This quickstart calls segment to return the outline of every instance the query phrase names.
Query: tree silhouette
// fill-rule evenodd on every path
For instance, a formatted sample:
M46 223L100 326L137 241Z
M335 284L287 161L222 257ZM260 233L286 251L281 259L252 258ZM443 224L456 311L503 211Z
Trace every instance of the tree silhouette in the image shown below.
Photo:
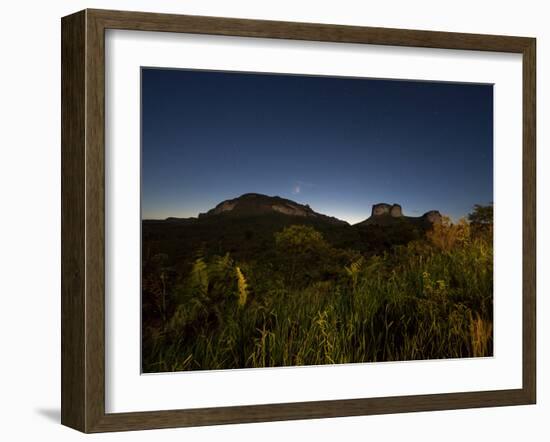
M473 224L482 225L486 225L493 224L493 206L492 204L484 206L483 205L475 204L473 212L468 215L468 220Z

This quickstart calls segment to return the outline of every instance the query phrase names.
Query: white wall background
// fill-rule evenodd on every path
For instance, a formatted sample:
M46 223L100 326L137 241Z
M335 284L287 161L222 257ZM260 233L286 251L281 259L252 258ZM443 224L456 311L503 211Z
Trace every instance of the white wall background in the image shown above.
M2 4L0 91L0 300L0 438L7 441L44 439L59 441L83 440L85 436L59 425L60 386L60 17L87 7L358 25L533 36L538 38L538 260L538 371L538 405L532 406L347 418L109 434L88 436L96 440L206 440L210 439L275 441L301 439L330 440L346 438L367 438L374 440L440 441L489 440L547 440L550 436L550 386L545 375L550 370L550 326L545 316L549 303L544 294L549 291L550 235L544 228L550 221L550 201L544 190L550 187L550 155L544 147L550 142L550 128L544 124L550 120L550 85L544 80L550 78L550 13L542 1L466 0L447 2L424 0L375 2L343 0L336 2L281 0L269 2L238 0L158 0L154 2L106 0L61 0L41 1L20 0Z

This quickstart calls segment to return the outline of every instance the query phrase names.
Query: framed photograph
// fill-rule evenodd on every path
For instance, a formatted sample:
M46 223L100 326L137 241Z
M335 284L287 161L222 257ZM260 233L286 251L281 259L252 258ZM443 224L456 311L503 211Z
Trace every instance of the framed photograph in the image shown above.
M97 10L87 10L62 18L62 423L85 433L528 404L536 401L535 288L535 180L535 42L534 38Z

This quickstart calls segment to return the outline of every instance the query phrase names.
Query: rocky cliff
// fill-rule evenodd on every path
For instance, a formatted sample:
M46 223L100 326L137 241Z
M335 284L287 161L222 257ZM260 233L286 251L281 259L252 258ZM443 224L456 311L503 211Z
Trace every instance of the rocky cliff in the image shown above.
M345 221L315 212L309 205L303 205L293 201L276 196L271 196L255 193L247 193L233 199L223 201L215 207L207 212L199 214L199 219L222 215L233 217L244 217L273 214L281 214L289 216L305 218L313 218L332 223L339 224L347 224Z
M372 206L371 215L369 218L358 224L361 225L385 225L403 222L419 222L433 224L441 223L442 217L439 211L435 210L428 211L419 217L404 216L401 205L397 204L378 203Z

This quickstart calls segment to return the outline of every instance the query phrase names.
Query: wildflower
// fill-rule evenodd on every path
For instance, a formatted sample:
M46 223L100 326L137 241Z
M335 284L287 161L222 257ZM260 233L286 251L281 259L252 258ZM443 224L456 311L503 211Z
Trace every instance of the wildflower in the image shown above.
M237 265L235 268L236 272L238 287L238 303L239 307L243 307L246 303L248 294L248 287L246 279L241 270Z

